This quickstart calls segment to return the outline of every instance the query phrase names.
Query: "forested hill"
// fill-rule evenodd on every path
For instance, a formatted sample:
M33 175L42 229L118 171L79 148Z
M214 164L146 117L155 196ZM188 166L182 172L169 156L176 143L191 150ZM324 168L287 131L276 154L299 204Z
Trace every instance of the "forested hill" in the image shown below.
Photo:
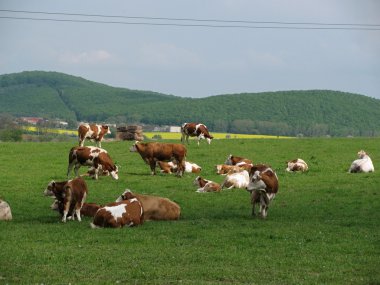
M361 95L325 90L291 91L221 95L199 98L185 98L148 91L141 91L113 87L65 74L54 72L31 71L19 73L0 75L0 113L6 113L16 116L35 116L47 118L59 118L73 122L79 121L119 123L141 123L163 125L178 125L187 121L199 121L205 123L213 131L237 133L258 133L263 134L320 136L324 135L341 136L353 135L358 136L380 136L380 100L371 98Z

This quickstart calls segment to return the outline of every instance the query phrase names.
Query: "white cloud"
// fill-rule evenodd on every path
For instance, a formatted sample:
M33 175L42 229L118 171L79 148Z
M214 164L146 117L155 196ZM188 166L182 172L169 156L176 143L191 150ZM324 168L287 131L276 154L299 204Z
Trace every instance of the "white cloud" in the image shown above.
M97 64L101 63L108 62L112 57L110 53L104 50L96 50L94 51L72 52L71 51L65 52L58 54L58 59L60 63L66 64L70 64L74 65L79 64Z

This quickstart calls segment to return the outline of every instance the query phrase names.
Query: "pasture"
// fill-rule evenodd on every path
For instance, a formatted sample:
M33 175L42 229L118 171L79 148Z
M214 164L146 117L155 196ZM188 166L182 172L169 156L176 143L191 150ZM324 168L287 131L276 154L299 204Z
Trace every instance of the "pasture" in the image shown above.
M51 198L43 196L43 190L52 179L59 181L66 180L68 152L78 142L36 143L0 143L1 170L0 181L0 197L7 201L12 209L13 221L0 222L0 284L229 284L380 284L380 139L352 138L346 139L243 139L215 140L209 146L202 140L199 148L193 139L188 147L187 160L202 165L202 177L221 183L224 178L215 174L214 166L224 162L229 153L251 159L256 163L268 163L277 171L280 185L279 193L271 204L266 221L252 217L249 193L242 189L224 190L220 193L196 193L192 183L197 174L185 174L182 178L161 174L151 177L149 168L137 153L128 152L132 142L103 142L103 146L120 168L118 181L103 176L97 181L85 177L89 190L88 201L103 204L113 201L127 188L139 193L166 197L178 203L182 210L181 220L171 222L146 222L140 227L116 229L90 229L90 218L84 217L81 223L74 221L61 223L58 213L50 210ZM373 160L376 173L364 174L348 174L347 170L361 148L366 150ZM285 160L301 157L310 165L307 173L285 173ZM87 170L82 167L79 172L83 173Z

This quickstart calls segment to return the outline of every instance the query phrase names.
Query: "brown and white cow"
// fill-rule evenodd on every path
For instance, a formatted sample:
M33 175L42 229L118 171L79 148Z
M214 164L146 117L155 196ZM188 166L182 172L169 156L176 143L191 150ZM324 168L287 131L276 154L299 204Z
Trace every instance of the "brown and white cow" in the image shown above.
M304 172L308 170L308 166L306 162L303 160L299 158L292 160L286 162L287 166L286 171L291 172L295 172L299 171Z
M248 186L249 182L249 175L248 171L244 170L239 171L241 172L228 173L224 180L221 187L223 189L225 186L227 189L238 188L244 188L244 189Z
M177 220L180 218L181 210L180 206L174 202L169 199L155 196L133 193L128 188L117 198L116 203L127 199L129 194L130 193L138 199L142 205L144 212L143 217L144 221L157 220Z
M255 209L256 204L260 205L259 213L262 218L266 218L268 209L270 203L274 198L278 191L279 184L277 176L273 169L266 165L262 164L252 166L250 174L250 182L246 189L251 193L252 212L252 216L256 216Z
M106 125L92 124L84 123L86 124L81 124L78 128L78 134L79 146L84 146L84 142L86 138L91 140L95 140L96 144L97 147L101 147L101 142L106 134L111 134L110 128Z
M193 182L193 184L197 186L199 188L195 191L199 193L208 192L219 192L221 191L221 187L219 183L214 182L210 180L205 179L200 176L198 176Z
M0 220L12 220L12 216L11 209L8 203L5 201L1 199L0 200Z
M119 228L126 226L130 227L135 226L141 225L144 221L143 216L143 208L139 200L131 193L129 193L126 198L126 199L119 202L114 202L102 207L97 211L91 224L91 228L100 228L104 227Z
M138 152L142 158L150 167L152 176L156 174L155 170L157 161L170 161L174 160L178 167L176 174L179 176L183 175L185 168L185 160L187 151L186 147L181 144L166 143L152 142L147 143L143 143L136 141L134 145L131 146L130 151L133 152Z
M67 178L74 167L75 176L79 176L78 171L81 166L87 166L94 167L94 178L98 180L98 175L100 170L103 172L108 171L112 178L118 180L118 167L114 164L107 151L103 149L96 147L90 146L88 147L74 147L70 150L69 157L69 163L67 173Z
M251 165L252 165L252 160L246 158L235 156L234 157L231 153L227 158L224 164L229 165L238 165L238 166L246 164Z
M161 168L161 172L164 173L172 173L176 172L178 167L176 163L172 161L170 162L157 161L157 165ZM200 166L195 163L185 161L185 172L190 173L200 173L202 169Z
M189 136L193 137L197 137L197 143L199 147L199 144L201 139L206 139L209 145L210 144L212 139L213 139L213 136L209 134L208 128L203 124L199 123L184 123L181 127L181 140L182 144L186 140L189 145Z
M48 184L44 192L44 196L55 196L56 200L58 200L58 203L62 203L63 209L62 222L66 222L66 219L70 214L73 218L75 213L79 222L81 219L80 212L84 202L88 193L87 185L83 179L79 177L72 180L64 181L60 182L52 181ZM72 212L69 212L71 208Z

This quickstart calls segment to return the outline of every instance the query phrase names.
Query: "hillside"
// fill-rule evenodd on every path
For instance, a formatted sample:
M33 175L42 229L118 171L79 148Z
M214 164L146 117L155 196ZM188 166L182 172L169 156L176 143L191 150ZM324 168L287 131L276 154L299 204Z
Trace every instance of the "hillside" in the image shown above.
M117 88L86 80L82 78L55 72L32 71L12 74L0 75L0 113L8 113L15 116L36 116L48 118L59 118L70 121L78 121L128 123L140 123L166 125L178 125L186 121L202 121L213 131L244 133L255 133L281 135L293 135L302 134L308 136L320 136L324 135L343 136L351 135L358 136L380 136L380 100L360 95L326 90L292 91L220 95L203 98L185 98L148 91L141 91L122 88Z

